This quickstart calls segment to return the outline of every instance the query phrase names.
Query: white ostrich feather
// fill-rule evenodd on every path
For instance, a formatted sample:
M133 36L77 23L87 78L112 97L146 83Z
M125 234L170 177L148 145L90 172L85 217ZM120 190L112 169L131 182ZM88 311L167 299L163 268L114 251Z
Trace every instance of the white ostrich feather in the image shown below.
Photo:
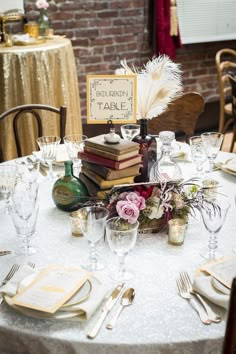
M174 63L167 56L163 55L148 61L140 71L134 67L130 68L125 60L121 61L121 68L116 70L116 74L137 74L137 119L150 119L159 115L166 110L168 105L175 97L179 96L182 91L181 72L179 64Z

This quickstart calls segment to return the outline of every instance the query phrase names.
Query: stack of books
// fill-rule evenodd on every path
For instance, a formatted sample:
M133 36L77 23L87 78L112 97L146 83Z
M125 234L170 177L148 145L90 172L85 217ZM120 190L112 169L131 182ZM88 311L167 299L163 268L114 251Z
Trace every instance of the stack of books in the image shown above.
M104 135L100 135L95 137L87 139L85 143L84 151L78 153L78 157L82 160L82 168L79 177L86 186L91 197L92 196L96 196L100 198L104 198L107 192L111 190L113 186L124 184L134 183L134 177L139 175L140 165L143 156L139 154L139 144L134 142L121 139L119 143L115 144L110 144L104 141Z

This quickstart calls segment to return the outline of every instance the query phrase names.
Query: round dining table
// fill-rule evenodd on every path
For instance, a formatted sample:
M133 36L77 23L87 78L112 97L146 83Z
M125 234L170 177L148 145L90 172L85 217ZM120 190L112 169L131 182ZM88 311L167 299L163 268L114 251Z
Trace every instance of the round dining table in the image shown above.
M1 42L0 47L0 114L16 106L28 104L41 104L50 105L57 108L63 106L67 106L66 134L81 133L82 129L80 106L79 88L77 76L77 70L75 58L72 45L69 39L59 36L55 36L46 40L39 40L34 43L22 42L20 41L11 47L7 47ZM4 119L0 125L0 153L3 145L3 161L9 160L17 157L16 149L13 137L13 129L11 119ZM32 149L32 145L36 144L35 139L29 135L29 131L34 131L34 127L31 121L27 121L23 120L21 123L23 128L19 131L22 142L23 156L31 153ZM42 112L42 119L44 127L46 127L47 135L59 135L59 126L55 120L55 116L50 112Z
M81 321L76 318L66 319L40 319L27 316L18 312L3 302L0 306L0 354L45 354L49 353L62 354L175 354L220 354L226 326L227 311L215 305L211 306L223 317L221 322L204 325L188 301L180 297L177 290L176 281L181 271L187 271L192 279L204 261L200 254L202 248L207 247L208 241L208 234L201 220L200 216L197 212L195 217L191 217L183 245L177 246L168 244L167 232L152 234L139 234L135 247L127 258L126 266L135 276L124 285L135 289L135 296L133 304L125 308L121 314L115 328L111 330L106 329L106 324L114 312L109 313L107 318L95 339L88 339L87 334L101 313L102 303L89 320ZM52 184L45 177L39 176L39 201L40 205L37 223L37 233L31 240L31 244L36 247L38 252L31 256L18 256L13 252L20 247L21 241L17 236L10 216L0 214L0 249L13 251L10 255L0 257L0 281L6 275L13 263L22 264L33 262L36 268L40 269L52 264L79 266L88 258L89 246L86 238L72 236L69 214L56 208L51 197ZM219 170L213 172L213 178L218 179L220 192L229 196L231 204L225 223L218 236L218 243L225 256L233 256L233 249L236 245L235 231L236 227L236 211L234 199L236 180L235 176ZM106 241L100 240L98 250L101 259L105 262L105 268L93 274L113 288L118 284L109 277L117 267L117 258L110 250ZM186 161L180 163L185 178L192 176L195 170L193 163ZM228 153L220 152L217 159L223 161L236 156Z

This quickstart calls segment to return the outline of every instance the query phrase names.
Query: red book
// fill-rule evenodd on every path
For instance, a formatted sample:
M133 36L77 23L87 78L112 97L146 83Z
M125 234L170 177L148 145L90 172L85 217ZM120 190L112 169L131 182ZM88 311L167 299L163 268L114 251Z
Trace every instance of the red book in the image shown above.
M80 152L79 151L78 156L81 160L85 161L99 165L108 167L112 168L116 170L120 170L140 163L142 160L142 155L137 155L131 158L120 161L116 161L103 157L85 152Z

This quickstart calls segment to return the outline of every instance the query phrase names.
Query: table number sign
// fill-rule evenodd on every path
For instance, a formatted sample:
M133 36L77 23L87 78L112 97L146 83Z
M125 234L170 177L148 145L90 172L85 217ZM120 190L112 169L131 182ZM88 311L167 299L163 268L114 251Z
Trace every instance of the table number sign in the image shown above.
M132 123L136 122L136 94L137 90L136 75L87 75L87 123L92 124L99 124L106 123L110 121L114 123Z

